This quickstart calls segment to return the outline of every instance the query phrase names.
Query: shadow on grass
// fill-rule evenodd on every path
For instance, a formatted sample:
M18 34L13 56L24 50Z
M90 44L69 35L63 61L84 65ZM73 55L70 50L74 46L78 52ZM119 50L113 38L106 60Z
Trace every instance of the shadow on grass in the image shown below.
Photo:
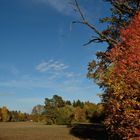
M80 140L108 140L107 135L105 128L102 124L76 124L68 127L72 128L70 130L70 134L76 137L80 138Z

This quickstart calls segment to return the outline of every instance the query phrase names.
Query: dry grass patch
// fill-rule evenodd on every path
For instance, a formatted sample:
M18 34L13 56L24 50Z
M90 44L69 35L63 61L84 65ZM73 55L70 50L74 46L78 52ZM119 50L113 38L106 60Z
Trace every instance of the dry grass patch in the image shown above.
M2 123L4 122L0 123L0 140L79 140L79 139L69 134L70 129L65 126L62 126L46 125L36 123L28 122L14 122Z

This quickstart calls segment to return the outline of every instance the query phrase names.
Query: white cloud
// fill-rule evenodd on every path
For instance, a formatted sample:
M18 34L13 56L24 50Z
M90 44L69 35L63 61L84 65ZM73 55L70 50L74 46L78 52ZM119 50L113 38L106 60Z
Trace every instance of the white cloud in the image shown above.
M23 76L16 80L11 80L3 82L4 81L0 81L0 86L1 88L10 89L17 94L21 94L16 92L19 91L24 91L24 89L27 93L36 90L40 90L41 88L44 92L45 90L47 95L48 92L52 92L60 94L67 99L71 99L71 100L75 99L88 100L92 100L99 101L99 99L96 95L97 92L98 94L100 90L98 89L97 88L95 84L87 83L85 77L81 74L70 72L72 73L63 72L65 73L61 72L63 73L59 73L58 76L54 76L49 74L45 76L44 75L40 76ZM4 96L4 94L1 94L0 96ZM0 92L0 93L4 93L2 92ZM92 97L94 98L91 98ZM27 102L28 104L28 101Z
M57 72L55 71L62 71L68 68L69 66L58 61L50 60L48 61L46 61L42 62L36 66L36 70L40 72L44 72L51 71L52 72L53 71Z
M49 5L53 8L59 12L63 14L72 15L73 11L72 6L70 4L71 0L34 0L32 1L43 3L47 5Z
M93 90L94 85L90 86L84 83L85 79L85 78L81 76L77 76L79 75L75 73L70 73L70 75L67 74L69 73L64 73L65 78L64 76L63 80L60 80L59 82L59 77L56 77L51 79L52 76L50 74L50 77L46 76L47 77L34 77L36 76L31 77L21 78L17 80L11 80L3 82L0 82L0 87L3 87L17 89L27 89L31 90L36 88L53 89L57 91L59 91L67 93L85 93L89 90L90 92L92 88ZM0 96L4 95L4 93L1 93ZM12 94L14 93L10 93L8 94ZM63 76L63 73L62 75L59 76Z
M67 11L68 13L68 9L67 9L69 6L69 0L47 0L50 5L60 12Z

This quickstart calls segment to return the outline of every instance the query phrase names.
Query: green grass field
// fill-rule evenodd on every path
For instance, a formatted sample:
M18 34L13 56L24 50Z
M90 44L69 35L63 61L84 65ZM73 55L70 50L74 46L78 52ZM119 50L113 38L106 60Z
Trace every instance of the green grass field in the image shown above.
M3 123L4 122L0 123L0 140L78 140L80 139L75 137L71 135L70 136L69 130L70 132L70 128L67 128L67 126L63 126L45 125L36 123L28 122L13 122Z

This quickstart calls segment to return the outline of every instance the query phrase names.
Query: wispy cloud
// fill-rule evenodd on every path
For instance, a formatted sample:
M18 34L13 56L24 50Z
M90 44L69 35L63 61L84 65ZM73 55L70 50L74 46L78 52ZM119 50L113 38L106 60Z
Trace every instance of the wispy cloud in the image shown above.
M17 94L15 95L19 95L23 92L21 91L26 91L25 93L31 92L33 94L27 96L29 97L34 95L40 90L43 94L45 90L46 91L46 96L48 96L47 94L51 94L56 93L60 94L61 96L67 99L74 100L79 99L84 100L88 100L90 101L95 99L94 103L99 101L99 99L96 95L98 92L99 94L99 89L97 89L95 85L91 84L92 83L85 82L85 77L79 74L71 72L70 73L66 72L63 73L63 72L58 75L59 76L54 76L50 74L44 74L41 76L34 75L28 76L24 76L19 79L15 80L11 80L3 82L1 80L0 84L0 88L3 89L13 89L11 90ZM0 96L2 96L3 97L8 95L4 94L2 94L6 92L1 92ZM28 100L27 102L25 101L27 103L28 105ZM19 92L20 90L21 92L21 93ZM10 94L10 95L14 96L11 94Z
M93 1L95 0L91 1L93 0L90 1L86 0L81 0L83 1L78 0L80 7L83 13L86 17L86 19L87 17L89 21L90 19L90 21L95 23L96 20L95 19L101 18L101 13L106 13L106 12L108 8L105 9L104 7L106 7L105 3L101 0L95 1L97 0ZM31 0L34 2L38 3L42 3L48 5L54 9L58 12L64 15L68 15L74 17L79 18L79 13L77 12L74 0ZM93 5L95 6L92 6Z
M29 90L40 89L40 88L43 89L54 91L59 91L57 92L68 94L72 96L73 94L78 96L80 97L82 95L87 96L85 95L90 93L94 94L94 86L96 85L89 85L84 82L85 80L85 78L78 76L76 78L76 74L72 74L72 73L68 76L71 78L64 78L64 79L60 81L56 79L52 79L51 81L48 77L30 77L22 79L16 80L12 81L14 80L4 82L0 82L0 87L3 88L3 87L15 89L17 90L18 89L22 90L25 89ZM10 95L15 94L13 93L5 93L7 94L1 93L0 96Z
M59 12L63 14L72 15L73 11L72 6L70 4L71 0L33 0L33 1L46 4L51 6L53 8Z
M56 93L60 94L63 97L67 99L73 100L74 99L91 100L90 97L93 96L95 97L95 93L98 93L98 90L94 89L94 85L90 85L86 80L85 74L73 71L72 70L68 65L56 60L49 60L47 61L43 61L37 65L36 66L35 68L39 73L22 74L20 71L20 76L18 76L18 78L13 77L4 81L0 79L0 97L2 97L6 100L5 96L15 97L18 96L23 96L20 94L31 92L31 95L28 95L28 97L31 97L39 91L40 91L43 95L45 90L46 94L52 93ZM21 105L22 105L24 101L25 101L28 105L30 101L23 100L22 102L21 100ZM39 100L33 99L34 101L32 102L38 102L42 100ZM16 74L16 69L14 69L14 70ZM12 89L12 93L10 92ZM4 101L3 104L5 104Z
M65 64L58 61L50 60L48 61L44 61L39 64L36 66L36 70L40 72L55 71L55 72L58 71L62 71L68 68L69 66Z

